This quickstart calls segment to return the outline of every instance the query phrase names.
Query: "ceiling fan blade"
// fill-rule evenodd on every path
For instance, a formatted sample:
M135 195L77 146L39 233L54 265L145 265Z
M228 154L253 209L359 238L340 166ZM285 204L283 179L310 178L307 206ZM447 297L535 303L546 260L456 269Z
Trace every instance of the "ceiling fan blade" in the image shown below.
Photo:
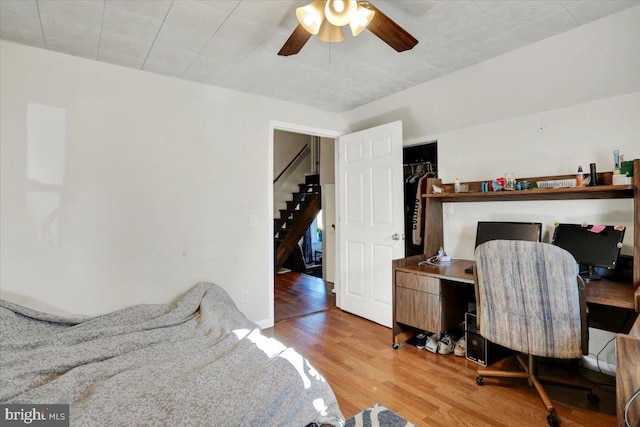
M310 38L312 34L305 30L302 25L298 24L298 25L282 47L278 53L278 55L282 56L286 56L293 55L297 54Z
M358 2L363 6L375 12L375 14L372 20L367 27L371 32L397 51L400 52L412 49L419 41L369 2Z

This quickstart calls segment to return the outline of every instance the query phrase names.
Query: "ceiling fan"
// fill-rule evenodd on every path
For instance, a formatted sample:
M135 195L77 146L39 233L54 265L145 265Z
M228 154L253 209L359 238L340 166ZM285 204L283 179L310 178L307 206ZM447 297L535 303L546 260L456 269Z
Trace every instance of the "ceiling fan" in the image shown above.
M414 37L374 6L367 1L345 0L314 0L311 4L295 9L299 24L279 51L277 55L286 56L297 54L311 37L315 34L321 40L331 42L338 42L343 40L342 27L348 24L354 37L365 29L367 29L398 52L412 49L419 42Z

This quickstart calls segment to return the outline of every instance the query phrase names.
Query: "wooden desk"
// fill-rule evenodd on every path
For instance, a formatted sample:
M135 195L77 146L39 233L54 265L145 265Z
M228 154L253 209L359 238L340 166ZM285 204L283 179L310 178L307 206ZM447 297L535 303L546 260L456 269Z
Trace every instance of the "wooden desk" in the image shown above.
M456 326L462 320L453 318L469 302L463 297L469 297L470 291L460 285L474 285L473 275L463 271L474 263L470 260L454 259L450 264L438 266L418 263L428 258L422 254L412 257L393 261L394 314L393 319L393 345L398 345L411 337L414 329L424 329L432 332L439 333ZM633 310L635 300L638 296L631 283L624 283L607 279L586 283L586 300L588 304L597 304L602 306ZM438 312L429 314L433 321L425 324L437 328L433 330L424 327L425 322L416 318L425 316L420 313L420 304L425 303ZM403 313L403 309L408 309L410 314Z
M635 291L631 283L623 283L613 280L604 279L591 282L585 284L587 294L587 303L594 304L598 304L611 307L634 309ZM464 269L473 264L473 261L462 259L453 259L449 265L436 266L427 264L410 263L395 268L396 270L423 275L455 282L473 284L473 274L465 273ZM422 256L418 255L422 261Z
M440 266L418 264L428 257L422 254L411 257L393 261L393 347L397 348L402 343L409 339L420 329L438 333L454 327L461 322L469 303L475 297L473 275L463 271L474 261L455 259L449 264ZM631 397L640 387L640 317L637 317L629 334L617 334L616 339L617 351L616 392L618 425L624 426L624 407ZM632 314L640 299L640 288L636 289L630 284L604 279L586 284L586 299L588 304L626 309ZM634 426L640 419L640 397L630 407L629 418Z
M464 319L464 314L468 308L468 302L474 300L473 275L463 271L474 263L468 260L453 260L450 264L442 266L418 265L428 257L421 255L417 255L412 257L396 260L392 263L393 273L393 344L394 348L413 336L417 330L423 330L439 333L455 327Z
M473 264L473 260L453 259L450 264L440 265L419 264L427 258L424 254L393 261L393 346L397 347L415 334L417 329L437 333L441 333L459 326L471 302L475 304L475 292L473 284L473 275L463 270ZM617 333L627 333L636 319L635 305L640 291L634 289L631 284L605 279L586 283L586 299L590 309L589 326Z
M459 310L464 298L458 296L457 290L464 295L474 282L470 274L464 273L464 269L472 261L454 260L450 266L440 268L432 266L417 266L419 262L438 252L439 248L444 246L443 218L443 207L444 203L469 202L495 202L515 201L599 199L628 198L633 200L633 252L632 281L631 285L607 280L587 284L587 303L593 308L592 313L601 308L632 313L631 319L640 312L640 161L636 158L633 162L633 177L631 185L621 186L613 185L612 172L598 173L598 186L561 189L540 189L521 191L481 192L481 181L465 182L469 187L470 193L454 193L454 183L442 183L441 179L431 178L427 184L427 194L423 195L424 207L424 254L393 261L393 343L394 347L410 338L419 327L410 316L399 316L404 322L398 320L397 309L401 304L419 314L421 302L410 301L411 295L421 297L420 301L430 304L434 311L430 316L422 316L423 320L427 319L436 330L426 329L435 332L441 332L451 325L453 315ZM617 375L618 379L618 399L618 419L621 426L625 422L620 417L620 406L625 404L631 394L640 387L640 321L638 317L629 334L620 334L617 339L618 351ZM557 179L574 178L574 174L557 176L518 178L532 182ZM640 402L636 401L633 421L637 424L640 414ZM433 184L445 190L443 194L433 193ZM396 292L399 288L404 299L398 302Z
M587 303L598 304L612 307L616 307L634 310L634 289L631 283L623 283L605 279L586 283L586 293Z
M475 263L471 260L453 259L450 264L440 265L434 265L426 264L420 265L416 263L407 264L401 267L398 267L397 270L411 273L415 273L446 280L452 280L461 283L474 284L474 279L472 274L464 271L466 268L471 266ZM419 255L422 261L423 256Z

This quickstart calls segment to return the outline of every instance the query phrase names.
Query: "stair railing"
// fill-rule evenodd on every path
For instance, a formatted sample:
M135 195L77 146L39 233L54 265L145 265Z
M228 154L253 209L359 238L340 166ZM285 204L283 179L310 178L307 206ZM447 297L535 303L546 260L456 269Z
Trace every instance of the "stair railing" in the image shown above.
M305 151L309 149L309 145L307 143L294 157L287 165L278 175L274 180L273 183L274 184L278 181L293 164L303 155Z

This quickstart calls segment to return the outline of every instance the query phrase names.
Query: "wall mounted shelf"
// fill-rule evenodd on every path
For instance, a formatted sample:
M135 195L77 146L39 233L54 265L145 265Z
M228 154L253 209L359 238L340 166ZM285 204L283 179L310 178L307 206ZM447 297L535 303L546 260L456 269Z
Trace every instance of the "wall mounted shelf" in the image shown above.
M633 199L633 273L632 286L634 291L640 288L640 159L634 159L633 164L633 177L630 185L612 185L613 172L597 173L597 181L600 185L593 186L560 188L551 189L545 188L537 188L522 190L487 192L481 192L482 181L464 182L469 187L469 192L454 193L454 183L442 183L441 179L434 178L429 180L427 187L427 194L422 195L425 199L424 251L425 255L437 253L438 249L443 246L443 214L442 203L465 202L529 201L546 200L615 199ZM525 180L531 183L542 181L572 179L576 175L559 175L536 177L518 178L518 182ZM630 297L625 293L624 299L626 304L634 304L636 312L640 312L640 299ZM433 193L433 184L443 189L444 193Z
M547 200L588 199L633 198L634 188L632 185L600 185L592 187L580 187L549 189L537 189L507 191L485 192L477 192L428 194L423 196L435 199L440 199L444 202L518 201Z

